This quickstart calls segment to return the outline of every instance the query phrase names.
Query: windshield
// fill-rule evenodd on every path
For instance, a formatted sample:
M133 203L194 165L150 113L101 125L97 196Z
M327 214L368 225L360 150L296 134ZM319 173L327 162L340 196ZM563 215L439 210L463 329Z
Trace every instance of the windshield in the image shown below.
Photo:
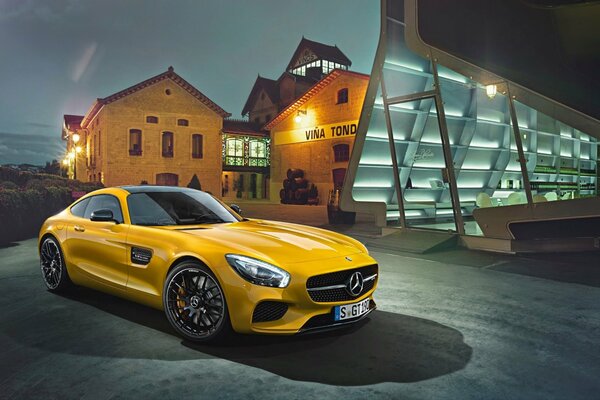
M175 191L171 192L150 192L130 194L127 199L131 223L135 225L157 226L178 225L185 225L238 222L237 218L218 201L209 194L199 191Z

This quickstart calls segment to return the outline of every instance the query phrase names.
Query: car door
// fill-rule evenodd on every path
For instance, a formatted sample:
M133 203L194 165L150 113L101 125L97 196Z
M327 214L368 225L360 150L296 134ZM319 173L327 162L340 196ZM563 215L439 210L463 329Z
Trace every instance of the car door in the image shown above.
M75 268L75 273L79 279L92 286L98 284L114 288L125 290L128 276L127 251L126 241L129 225L123 223L123 214L119 199L113 195L103 194L90 197L82 216L74 215L73 222L68 226L66 245L69 261ZM116 222L96 221L91 221L92 212L102 209L110 209L113 213Z

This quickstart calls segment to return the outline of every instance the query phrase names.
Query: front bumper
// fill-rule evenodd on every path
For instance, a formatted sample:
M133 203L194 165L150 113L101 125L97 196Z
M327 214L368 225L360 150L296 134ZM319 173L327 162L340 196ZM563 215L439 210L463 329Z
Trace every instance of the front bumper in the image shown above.
M347 301L327 302L316 302L312 300L307 291L306 282L309 277L347 269L354 269L377 263L368 254L354 254L350 263L343 257L328 260L304 263L289 267L291 278L289 286L283 289L266 287L252 284L242 279L228 266L228 270L221 276L233 329L240 333L252 333L290 335L297 333L337 328L360 321L376 308L373 296L377 283L369 290L357 297ZM282 317L276 320L264 322L253 322L253 314L256 306L264 301L285 303L288 307ZM367 298L371 300L368 312L356 318L342 321L335 321L333 317L334 306L357 303Z

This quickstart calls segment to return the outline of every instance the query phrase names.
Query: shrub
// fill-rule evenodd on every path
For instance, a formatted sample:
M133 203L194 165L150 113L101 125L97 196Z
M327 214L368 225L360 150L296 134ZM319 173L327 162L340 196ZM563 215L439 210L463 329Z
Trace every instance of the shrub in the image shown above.
M89 192L103 187L98 183L85 183L47 174L33 174L29 172L19 171L4 167L0 167L0 220L5 228L0 230L0 243L6 243L36 236L44 220L67 207L73 200L71 195L72 191L78 191Z

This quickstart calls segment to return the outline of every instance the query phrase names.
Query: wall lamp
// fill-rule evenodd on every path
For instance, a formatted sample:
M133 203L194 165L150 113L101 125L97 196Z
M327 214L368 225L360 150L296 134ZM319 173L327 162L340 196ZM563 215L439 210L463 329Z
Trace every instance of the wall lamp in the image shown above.
M496 96L497 92L497 85L493 84L489 84L491 85L486 85L485 90L486 88L486 95L487 95L489 99L493 99Z
M302 117L303 115L306 116L307 112L306 110L298 110L296 116L295 115L294 120L296 123L300 123L302 121Z

